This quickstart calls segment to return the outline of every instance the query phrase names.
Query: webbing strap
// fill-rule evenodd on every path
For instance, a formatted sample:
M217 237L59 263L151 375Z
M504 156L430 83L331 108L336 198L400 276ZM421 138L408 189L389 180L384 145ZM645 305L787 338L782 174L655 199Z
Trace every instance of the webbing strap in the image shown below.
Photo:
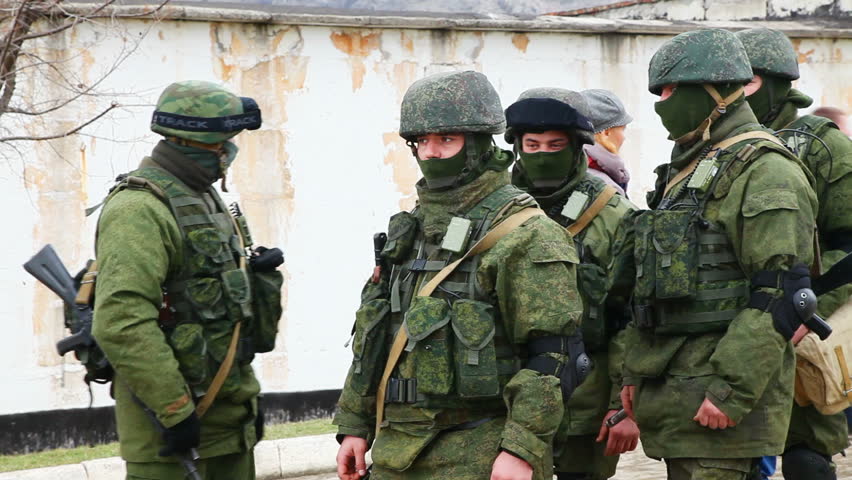
M665 318L672 320L672 323L703 323L733 320L741 310L737 309L727 310L708 312L703 312L680 314L667 314Z
M745 276L738 270L732 269L730 270L699 270L697 279L701 282L728 281L730 280L745 279Z
M852 403L852 385L849 384L851 380L842 345L837 345L834 350L838 361L842 376L843 384L843 392L850 403Z
M498 241L531 218L538 216L546 216L545 212L537 208L526 208L508 217L491 230L467 251L463 256L440 271L418 292L418 296L430 296L441 282L447 278L463 261L472 256L478 255L494 246ZM385 398L388 381L403 351L408 339L404 321L397 333L388 355L388 359L378 387L376 398L377 403L376 414L376 436L379 433L383 419Z
M737 258L732 252L722 251L724 252L708 253L699 253L699 265L716 265L720 264L733 262L737 260Z
M704 245L727 245L730 243L728 240L726 235L722 234L700 233L698 240L699 244Z
M81 284L76 296L75 301L76 305L90 305L97 275L97 261L92 261L89 265L82 279Z
M723 150L739 142L751 139L760 139L767 140L782 146L784 145L779 139L770 133L758 130L759 131L751 131L728 138L712 146L709 152L713 152L719 150ZM697 157L673 178L668 182L664 190L664 196L673 187L694 171L698 164L704 157Z
M567 227L568 232L574 237L584 230L595 217L599 214L609 201L617 192L615 188L610 185L606 185L603 191L597 196L595 200L582 214L574 223Z
M192 196L186 195L187 196L182 196L171 199L171 202L174 207L181 207L199 205L204 205L204 201L200 198Z
M696 292L695 299L698 301L721 300L722 299L743 297L749 294L749 288L745 285L741 285L741 286L717 289L700 290Z

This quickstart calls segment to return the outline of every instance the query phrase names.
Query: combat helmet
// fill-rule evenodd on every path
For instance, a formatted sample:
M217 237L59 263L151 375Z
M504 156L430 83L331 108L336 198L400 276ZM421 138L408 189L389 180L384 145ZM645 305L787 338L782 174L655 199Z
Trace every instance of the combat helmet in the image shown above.
M733 33L720 29L702 29L679 34L662 45L651 59L649 66L649 91L656 95L660 94L664 86L671 84L712 84L747 83L752 80L753 74L745 48Z
M594 129L591 121L587 119L590 109L588 103L582 94L568 89L549 87L538 87L522 92L517 101L506 110L507 128L504 137L507 143L514 143L523 132L533 130L569 130L579 139L581 144L594 144Z
M753 28L739 31L735 34L744 46L753 70L758 74L765 74L789 80L795 80L800 77L798 63L798 57L792 43L786 35L780 31L767 28Z
M402 101L399 134L408 141L414 141L418 136L430 133L470 133L499 134L505 130L505 121L499 96L484 74L473 71L460 71L434 74L414 82L406 92Z
M260 109L253 99L246 97L238 97L226 89L212 82L192 80L172 83L160 95L151 122L151 130L162 135L209 145L223 143L245 129L252 130L258 129L262 122Z

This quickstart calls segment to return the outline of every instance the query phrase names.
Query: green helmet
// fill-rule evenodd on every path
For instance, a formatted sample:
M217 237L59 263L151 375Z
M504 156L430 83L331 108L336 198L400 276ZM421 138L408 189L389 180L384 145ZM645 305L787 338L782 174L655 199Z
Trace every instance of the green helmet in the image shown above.
M798 65L798 56L789 38L782 32L767 28L753 28L739 31L735 34L744 46L748 55L752 68L757 73L763 73L789 80L795 80L800 77Z
M734 34L728 31L719 29L702 29L679 34L662 45L652 58L649 65L649 91L656 95L660 94L664 86L671 84L707 84L748 83L754 76L744 47Z
M578 119L571 123L571 131L577 136L581 143L594 144L594 139L593 128L588 120L590 109L587 101L583 95L577 92L567 89L552 87L540 87L527 90L521 93L516 102L516 104L521 101L533 98L548 99L556 100L569 106L575 110L583 117L582 120ZM508 124L504 137L507 143L514 143L519 129L515 126Z
M505 130L505 121L499 96L484 74L473 71L464 71L434 74L414 82L406 92L402 101L399 133L404 139L412 141L418 136L430 133L474 133L499 134Z
M224 88L214 83L203 81L183 81L171 84L161 94L151 121L151 130L160 134L207 144L216 144L226 141L245 129L254 130L261 126L261 113L255 101L247 97L238 97Z

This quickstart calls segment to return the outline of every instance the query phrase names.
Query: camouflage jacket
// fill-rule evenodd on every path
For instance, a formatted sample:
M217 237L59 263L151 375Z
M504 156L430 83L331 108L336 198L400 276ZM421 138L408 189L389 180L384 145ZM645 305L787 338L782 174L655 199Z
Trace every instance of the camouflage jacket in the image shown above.
M156 453L163 446L160 434L129 392L135 393L140 401L154 412L162 426L170 427L185 419L196 406L173 350L159 324L160 309L163 301L162 286L180 271L185 259L184 237L169 207L152 193L143 189L125 189L111 196L99 218L96 247L99 270L96 287L93 334L115 370L114 391L121 457L130 462L174 462L174 457L161 457ZM202 420L202 437L199 453L204 458L245 451L256 443L253 421L260 386L249 364L233 366L239 372L239 383L220 393ZM156 149L153 155L142 162L142 167L158 167L156 161L163 156L181 156L173 150Z
M623 257L623 248L632 249L628 230L631 223L620 221L637 207L621 195L615 194L587 227L573 238L581 261L578 273L579 290L584 301L582 328L586 349L594 363L594 369L566 404L564 417L557 438L566 435L581 435L597 433L607 411L621 408L620 393L623 362L623 341L621 332L629 316L626 307L632 288L630 269L626 272L615 260ZM584 171L582 180L545 197L531 192L553 220L566 228L573 222L560 212L573 192L578 191L588 196L587 208L604 189L606 183Z
M368 282L362 293L362 304L356 316L353 346L355 355L333 419L340 435L353 435L373 441L377 383L387 361L387 347L395 336L404 315L409 334L409 346L422 345L402 354L395 371L399 377L416 378L418 395L411 403L388 403L384 413L389 425L382 429L373 447L373 460L383 466L403 471L441 430L484 417L507 417L500 445L536 467L551 463L550 444L562 417L563 408L558 378L519 367L526 363L526 342L537 336L575 334L583 308L576 286L576 253L568 234L558 225L545 217L532 218L497 242L491 249L466 262L433 295L437 302L428 301L426 310L448 308L440 304L452 303L451 313L437 313L437 318L452 315L451 331L441 321L419 333L425 297L411 297L415 291L452 259L459 257L437 247L453 215L466 215L475 204L503 190L515 197L523 193L508 185L508 173L488 171L472 183L448 192L431 192L420 189L420 203L414 216L404 212L392 218L383 255L396 270L413 262L419 250L427 252L424 273L416 274L415 288L396 293L397 275L385 276L379 284ZM469 377L471 359L483 369L493 368L499 376L499 390L491 390L491 378ZM456 322L463 315L458 306L473 305L488 321ZM458 298L467 296L464 270L473 271L476 304ZM370 325L370 332L381 330L372 343L380 348L364 347L363 325ZM455 353L446 353L444 338L454 334ZM464 347L479 349L473 358L465 352ZM530 205L509 208L506 216ZM406 227L400 227L400 219L409 218ZM419 392L427 390L433 393L422 398ZM465 361L455 362L461 352Z
M624 384L637 386L634 408L645 453L653 457L743 458L782 453L790 411L794 370L793 347L774 329L771 313L744 307L749 294L747 289L740 298L715 303L722 308L733 308L733 318L719 330L689 334L661 334L659 327L639 329L635 321L628 330ZM805 171L791 155L765 140L740 142L719 153L719 160L730 167L722 172L699 216L712 228L719 228L712 236L728 245L725 252L708 252L704 258L719 262L731 255L732 263L716 275L738 274L739 290L756 271L786 269L795 263L809 264L813 261L812 233L818 204ZM709 151L708 146L742 133L761 129L750 109L739 101L712 128L710 141L682 151L676 146L671 163L658 167L657 189L648 203L656 209L662 200L678 194L690 179L683 179L664 196L662 187L691 160ZM705 397L738 425L722 430L711 430L692 420ZM665 312L664 308L706 304L695 300L659 301L660 290L679 287L670 283L685 272L673 264L668 275L658 276L650 307ZM637 290L643 271L643 249L658 248L670 239L654 236L653 242L636 234L636 246L637 296L648 295ZM753 142L758 148L743 162L737 152ZM779 289L760 288L773 296L781 296Z

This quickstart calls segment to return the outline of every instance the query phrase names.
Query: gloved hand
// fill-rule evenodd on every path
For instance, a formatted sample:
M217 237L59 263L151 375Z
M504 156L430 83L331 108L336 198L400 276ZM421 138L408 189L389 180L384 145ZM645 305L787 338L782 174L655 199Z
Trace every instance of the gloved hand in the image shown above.
M201 424L199 419L194 410L188 417L177 424L164 430L162 435L166 446L161 449L158 454L165 457L180 453L188 452L190 449L198 447L200 443L200 432Z
M789 340L793 337L794 333L803 322L795 308L793 295L801 289L807 288L811 288L810 270L805 264L796 264L783 274L783 294L782 298L774 303L772 309L773 324L776 329L785 339Z
M254 249L254 253L249 260L252 270L256 272L269 272L273 271L279 266L284 263L284 256L282 251L278 248L269 249L263 246L259 246Z

